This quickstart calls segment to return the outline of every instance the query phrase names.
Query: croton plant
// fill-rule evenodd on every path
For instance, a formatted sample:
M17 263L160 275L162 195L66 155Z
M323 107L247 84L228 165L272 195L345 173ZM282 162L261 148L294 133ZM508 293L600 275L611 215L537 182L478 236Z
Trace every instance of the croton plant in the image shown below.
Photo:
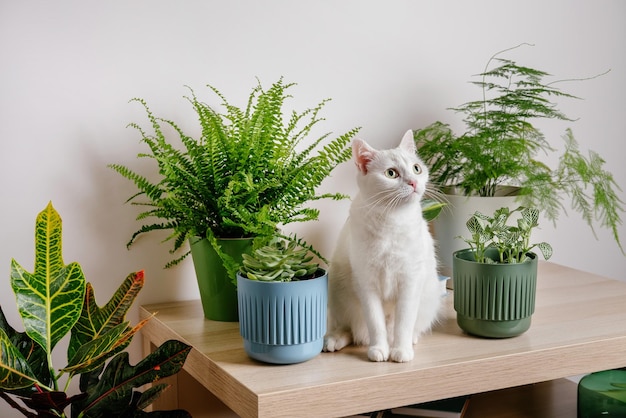
M80 265L75 262L65 265L62 256L62 220L50 202L37 218L35 237L35 261L34 272L28 272L13 259L11 263L11 283L25 332L19 332L10 326L0 306L0 397L27 417L141 417L145 416L168 417L189 417L188 413L182 410L146 412L142 411L167 388L167 384L156 384L142 392L138 389L143 385L177 373L183 365L190 350L189 345L173 340L167 341L152 353L135 365L131 365L125 349L147 320L133 326L124 317L144 284L144 271L132 273L125 279L108 302L100 308L96 303L93 287L86 281ZM58 369L53 366L53 349L69 333L70 337L65 368ZM79 377L79 394L67 395L70 383L74 377Z

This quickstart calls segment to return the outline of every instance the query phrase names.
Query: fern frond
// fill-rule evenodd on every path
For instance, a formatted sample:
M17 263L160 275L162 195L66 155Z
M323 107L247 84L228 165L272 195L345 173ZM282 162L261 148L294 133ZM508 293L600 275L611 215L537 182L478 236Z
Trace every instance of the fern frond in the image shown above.
M173 251L179 250L191 236L222 238L232 237L269 236L274 235L277 225L318 219L319 211L304 207L308 202L321 199L338 199L347 197L340 194L316 194L316 190L335 167L351 157L349 142L359 129L354 129L332 140L329 133L318 137L304 147L304 151L298 151L305 140L309 140L313 127L323 120L320 114L328 99L300 112L292 111L288 119L284 119L283 108L286 100L291 97L288 91L296 83L287 83L281 78L265 90L259 81L252 89L244 109L231 104L217 88L208 84L209 91L221 100L222 112L212 108L198 98L194 90L187 86L189 93L184 97L196 113L201 130L200 138L189 137L174 121L155 116L143 99L132 99L144 107L151 129L150 133L134 122L128 125L138 131L151 152L139 153L137 158L150 158L157 165L160 179L156 182L122 165L112 163L110 167L135 184L139 191L129 198L129 202L147 208L138 215L138 220L156 219L158 221L144 225L130 237L129 246L143 233L158 230L172 230L171 234L165 239L173 241ZM178 149L166 137L165 132L173 130L184 147ZM167 264L172 266L186 257L187 253Z

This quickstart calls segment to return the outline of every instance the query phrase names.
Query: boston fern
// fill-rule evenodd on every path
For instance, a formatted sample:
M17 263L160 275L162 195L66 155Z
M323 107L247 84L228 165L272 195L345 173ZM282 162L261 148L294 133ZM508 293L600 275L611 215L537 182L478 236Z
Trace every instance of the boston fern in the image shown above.
M443 188L459 189L466 196L493 196L500 185L518 186L521 200L525 206L542 208L548 218L554 221L564 207L563 194L571 198L573 207L592 228L595 220L612 231L616 241L621 248L618 231L624 209L617 193L620 189L613 177L604 167L605 162L597 153L590 151L587 157L580 151L571 130L567 129L563 137L564 150L555 169L538 160L539 155L556 152L533 122L540 119L572 120L560 112L551 100L555 98L575 98L543 80L550 74L498 57L507 50L492 55L478 81L472 83L481 89L480 99L468 102L452 110L463 114L467 130L461 135L455 135L447 124L436 122L414 133L420 154L428 163L431 169L431 181Z
M11 327L0 308L0 398L27 417L72 417L76 418L125 417L191 417L183 410L144 412L144 408L149 405L167 388L168 384L157 384L143 391L138 390L145 385L176 373L182 368L191 347L176 340L166 341L152 353L135 365L129 365L129 354L124 351L134 336L145 324L147 319L132 327L124 317L144 284L143 271L129 274L107 303L101 307L97 305L91 284L87 283L80 265L75 262L65 265L62 256L62 221L50 203L37 217L35 239L35 267L32 273L25 270L13 259L11 265L11 284L25 331L20 332ZM60 369L53 367L53 351L59 342L69 335L67 366ZM70 396L66 393L73 378L79 378L79 393ZM71 415L66 415L66 409L71 409Z
M309 141L308 137L322 119L319 114L328 99L302 112L292 111L288 117L283 115L283 106L294 83L285 83L282 78L266 89L259 84L251 90L245 109L230 104L218 89L210 85L209 89L221 100L224 113L220 112L200 100L192 89L188 100L197 114L201 130L198 138L189 137L172 121L154 116L143 99L133 99L144 106L153 131L149 134L137 124L130 125L138 130L151 152L137 157L152 158L158 166L159 176L155 182L125 166L113 164L112 168L125 177L133 181L140 191L128 200L147 209L138 216L138 220L157 219L152 223L145 224L131 236L129 246L143 233L156 230L172 230L169 238L174 240L172 252L180 249L186 240L195 236L209 239L221 256L216 239L257 237L257 242L267 242L274 234L277 227L291 223L318 219L319 209L307 207L307 203L320 199L341 199L347 197L340 194L317 194L316 189L337 165L351 157L350 142L358 127L330 141L328 133ZM182 149L175 147L167 137L164 127L173 130L182 143ZM177 264L190 253L186 253L168 263L167 267Z

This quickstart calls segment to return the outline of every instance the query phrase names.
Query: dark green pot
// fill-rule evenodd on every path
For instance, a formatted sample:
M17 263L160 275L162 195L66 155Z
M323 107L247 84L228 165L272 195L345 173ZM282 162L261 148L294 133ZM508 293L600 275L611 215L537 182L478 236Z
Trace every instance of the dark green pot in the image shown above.
M535 303L537 272L537 255L529 252L529 258L526 262L518 264L485 264L475 262L473 250L465 249L453 253L453 265L454 307L457 314L457 322L461 329L472 335L491 338L505 338L517 336L527 331L531 323L531 317L534 312Z
M589 374L582 378L578 385L578 418L626 417L626 368L621 369L609 370Z
M207 239L196 238L190 239L191 252L200 293L201 300L205 318L212 320L230 322L238 321L237 287L227 273L220 258ZM237 262L241 262L243 253L250 253L252 248L252 239L217 239L223 252L232 257Z

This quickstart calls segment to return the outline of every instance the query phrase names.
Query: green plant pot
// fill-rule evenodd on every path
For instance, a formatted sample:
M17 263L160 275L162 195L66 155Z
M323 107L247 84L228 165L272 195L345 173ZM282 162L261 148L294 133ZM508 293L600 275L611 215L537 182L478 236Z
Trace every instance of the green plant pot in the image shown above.
M516 207L515 200L519 192L519 188L510 186L499 186L495 196L491 197L471 196L465 196L462 190L452 187L443 188L444 199L448 204L433 222L434 231L439 255L439 268L441 275L452 277L453 257L454 252L463 249L466 245L463 240L456 238L462 236L467 238L471 237L466 225L467 219L478 211L485 214L491 214L497 209L503 207Z
M196 238L190 239L191 252L200 293L201 300L205 318L212 320L230 322L238 322L238 313L237 290L233 281L228 275L220 258L207 239ZM243 253L250 253L252 249L252 239L217 239L223 251L237 262L241 262Z
M626 417L626 368L609 370L592 373L583 377L578 384L578 418L585 418L608 417Z
M465 249L454 253L453 258L454 307L457 314L457 322L461 329L472 335L491 338L505 338L517 336L527 331L531 323L531 317L534 312L535 304L537 269L537 255L529 252L529 258L526 262L518 264L485 264L475 262L473 250Z
M275 364L290 364L304 362L316 356L322 351L327 319L327 299L328 277L325 271L322 276L309 280L286 282L265 282L248 279L237 274L239 302L240 333L243 338L245 351L252 359Z

